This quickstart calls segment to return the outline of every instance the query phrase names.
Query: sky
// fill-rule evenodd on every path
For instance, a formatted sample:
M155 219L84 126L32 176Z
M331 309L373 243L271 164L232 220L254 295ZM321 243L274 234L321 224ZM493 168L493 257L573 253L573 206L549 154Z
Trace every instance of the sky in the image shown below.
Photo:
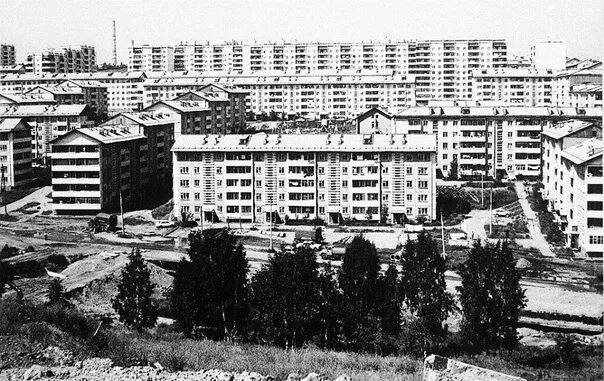
M223 0L219 1L197 0L149 0L143 1L117 0L0 0L0 42L15 45L18 61L24 60L27 53L48 47L90 45L96 47L98 63L110 62L112 54L112 19L117 23L118 61L127 62L127 50L131 43L175 45L182 41L219 43L234 40L248 42L308 41L349 42L377 40L506 38L508 44L508 56L528 55L532 41L544 39L562 39L567 41L567 55L601 59L604 48L604 0L413 0L389 0L379 1L357 0Z

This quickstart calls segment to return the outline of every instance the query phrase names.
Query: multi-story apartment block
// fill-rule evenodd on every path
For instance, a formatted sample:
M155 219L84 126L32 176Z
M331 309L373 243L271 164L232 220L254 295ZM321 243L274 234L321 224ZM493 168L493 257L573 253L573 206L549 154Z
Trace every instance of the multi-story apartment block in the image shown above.
M435 203L435 135L379 135L329 134L305 135L302 140L299 135L269 135L261 133L252 135L211 135L181 136L173 146L174 214L180 218L214 221L241 221L268 222L272 213L274 220L320 218L329 223L336 224L346 219L390 221L396 223L421 217L432 219L436 218Z
M96 72L94 73L44 74L8 74L0 75L0 93L15 94L22 94L37 86L51 87L62 83L68 80L76 82L83 81L96 81L107 87L107 99L108 111L110 115L116 114L122 112L140 111L143 106L143 84L147 78L145 74L141 72Z
M292 75L276 72L245 75L227 74L171 73L166 77L148 80L144 87L144 97L146 106L161 100L173 99L190 91L203 90L220 92L221 88L229 90L232 110L239 113L239 120L244 117L243 107L247 112L259 115L268 114L272 111L280 115L299 116L318 119L323 116L352 118L372 107L380 106L395 109L415 105L415 83L413 78L400 75L359 73L324 73L320 75L312 75L300 74ZM241 100L246 93L250 93L244 104ZM203 87L205 83L210 83L209 87ZM234 112L233 118L237 118Z
M29 90L24 94L33 95L44 100L53 100L58 104L85 104L89 106L90 110L95 116L97 120L104 119L107 115L108 111L107 100L107 86L104 85L97 81L76 81L68 80L51 87L38 86Z
M29 125L23 119L15 118L0 118L0 181L1 189L6 190L25 185L31 181L32 163L32 159L31 155L32 149L32 138Z
M35 74L46 73L84 73L96 71L96 53L94 47L84 45L76 49L70 47L66 47L46 49L42 52L32 53L28 53L26 64L26 72Z
M559 72L554 78L553 83L553 105L561 107L585 107L584 104L592 104L596 107L602 104L602 99L601 86L599 93L597 90L597 85L602 85L602 71L600 67L599 69L576 69Z
M171 158L170 148L173 142L173 124L170 118L149 113L119 114L101 126L76 129L52 141L52 166L53 208L57 214L93 214L100 211L113 212L120 210L120 198L125 210L147 208L148 203L168 192L171 186Z
M175 62L174 47L164 46L159 47L146 45L139 47L129 46L129 56L128 69L131 71L141 71L145 72L162 71L173 71Z
M530 107L535 106L539 107L552 105L552 82L556 74L551 70L517 69L494 69L488 70L478 70L473 73L472 99L476 101L501 101L509 105L528 106Z
M604 200L603 192L604 182L602 162L602 153L604 146L602 139L602 127L596 124L574 120L557 124L543 131L543 196L548 202L548 208L553 212L556 221L565 235L567 246L578 250L589 257L602 258L604 251L604 210L603 206Z
M16 58L15 47L12 45L4 44L0 44L0 67L11 67L16 65Z
M72 130L83 127L92 126L91 114L87 105L43 105L19 104L17 105L10 105L0 106L0 118L15 118L25 120L31 128L31 133L33 140L31 144L34 159L44 159L46 162L50 149L50 141Z
M536 177L541 175L541 131L555 123L571 119L578 119L600 123L603 109L593 108L584 109L570 108L525 107L415 107L406 109L395 115L393 127L389 130L385 129L381 133L414 134L437 134L437 166L444 176L448 175L452 161L456 158L460 175L476 175L485 174L491 176L514 178L523 177Z

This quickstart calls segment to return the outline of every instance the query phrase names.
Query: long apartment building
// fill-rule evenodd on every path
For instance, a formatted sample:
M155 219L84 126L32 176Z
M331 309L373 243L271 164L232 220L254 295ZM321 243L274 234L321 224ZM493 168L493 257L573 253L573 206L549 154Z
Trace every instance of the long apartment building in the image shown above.
M92 126L93 123L91 114L88 106L80 104L72 105L48 105L38 104L34 105L26 104L20 104L16 105L0 105L0 118L24 119L31 128L32 141L31 146L32 154L34 159L42 159L46 161L50 153L50 141L74 129Z
M604 184L602 154L604 146L601 125L576 120L557 124L543 131L543 196L548 202L548 207L554 214L556 221L565 235L567 246L577 250L588 257L602 258L604 254Z
M576 69L559 72L555 77L553 83L553 89L554 93L553 104L562 107L602 107L602 69L600 62L600 66L595 68Z
M26 72L35 74L48 73L83 73L96 71L96 53L94 47L84 45L77 48L65 47L44 49L43 51L28 54L25 66Z
M32 138L29 126L25 120L17 118L0 118L0 187L4 190L9 190L15 187L23 186L31 181L32 163L31 148Z
M140 111L143 107L143 85L148 76L141 72L93 72L95 73L41 74L34 74L30 73L20 74L8 73L10 74L0 74L0 93L11 94L23 94L32 89L38 86L51 87L62 84L66 81L81 82L85 83L91 81L98 82L107 88L107 105L108 113L112 115L122 112Z
M385 133L414 134L436 134L438 150L437 165L444 176L448 176L453 160L457 160L459 174L468 176L484 174L492 176L512 178L527 177L536 177L541 175L541 132L555 123L571 119L578 119L600 123L602 118L602 110L597 108L504 107L417 107L405 109L394 116L394 124L380 132Z
M32 96L28 103L32 103L34 99L39 99L43 102L53 100L55 104L83 104L87 105L98 121L106 117L108 112L107 97L107 87L97 81L73 81L69 80L56 85L48 87L42 86L38 86L29 90L24 94Z
M552 105L554 96L552 89L552 83L556 74L551 70L519 69L485 69L479 70L473 72L472 99L476 101L501 101L513 106L541 107Z
M149 113L119 114L101 126L81 128L70 132L52 141L52 187L53 209L58 214L94 214L100 212L115 212L120 210L120 200L125 210L146 208L150 202L162 197L171 187L171 155L170 150L173 140L173 123L171 119Z
M329 134L305 135L302 140L299 135L269 135L261 133L252 135L211 135L181 136L173 146L174 213L179 219L183 218L210 221L239 221L268 222L272 212L274 221L319 218L330 224L337 224L346 219L387 221L401 223L408 219L426 218L430 220L436 217L435 204L436 200L435 135L351 135Z
M155 47L156 51L148 47L130 47L129 70L180 71L212 72L216 71L242 74L260 71L274 71L296 74L306 73L316 75L322 72L353 71L392 72L397 74L417 76L417 97L420 102L430 99L471 99L472 71L478 69L502 68L506 66L507 58L507 45L505 40L428 40L393 42L309 43L212 44L182 44L174 47L174 64L167 63L162 66L160 57L169 56L170 47ZM148 61L157 63L149 66Z
M268 114L272 111L281 115L300 116L309 118L334 117L352 118L372 107L382 106L395 109L416 105L415 91L416 87L414 78L395 74L358 73L350 72L326 72L319 75L297 74L287 74L273 71L268 73L240 74L214 73L162 73L160 78L150 79L144 85L145 106L158 101L173 99L187 92L199 89L207 82L215 86L220 85L248 95L245 99L245 106L241 102L239 107L245 107L246 112L257 115Z
M0 44L0 67L12 67L16 65L16 57L15 48L13 45L5 44Z

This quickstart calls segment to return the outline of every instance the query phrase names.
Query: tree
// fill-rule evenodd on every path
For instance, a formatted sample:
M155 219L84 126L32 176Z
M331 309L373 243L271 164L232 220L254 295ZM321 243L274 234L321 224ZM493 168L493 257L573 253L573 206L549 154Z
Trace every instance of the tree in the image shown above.
M455 154L452 160L451 159L450 166L448 180L458 180L459 177L458 172L458 166L459 168L458 161L456 156Z
M405 245L404 251L401 257L402 272L400 286L400 293L404 299L411 314L418 319L418 324L426 339L423 344L424 349L429 342L445 340L447 330L444 322L453 308L453 297L446 290L445 272L446 268L446 259L441 254L436 243L426 231L419 234L417 240L408 240Z
M319 312L323 304L321 300L320 281L315 252L308 248L301 247L292 252L279 251L269 258L269 263L262 268L253 278L251 284L253 298L251 315L255 334L260 341L267 341L288 349L302 346L313 338L318 331L319 323Z
M190 245L188 252L190 261L185 260L180 262L174 279L171 296L171 304L177 325L185 334L190 335L197 326L200 332L209 337L222 340L231 340L243 329L247 318L248 286L247 276L248 272L248 263L242 245L237 242L237 238L224 229L192 233L189 237Z
M325 263L319 270L319 310L318 314L319 324L319 329L317 343L321 348L335 348L339 347L340 319L341 293L338 287L335 271L329 263Z
M319 225L315 230L315 234L314 241L317 243L322 243L323 241L323 236L322 229Z
M0 259L0 299L6 290L6 288L11 286L14 279L15 274L14 267L10 264Z
M150 271L142 257L138 248L132 250L129 256L129 261L126 266L122 271L120 279L118 283L118 293L112 301L113 307L120 317L120 321L126 325L134 328L140 330L154 326L157 319L157 307L152 300L152 296L155 286L151 281L150 276Z
M516 330L520 312L526 304L524 292L519 283L520 276L515 267L516 263L508 243L500 241L496 244L487 243L483 246L478 240L470 251L466 262L461 265L459 273L462 279L462 285L457 287L462 311L461 333L467 342L480 350L501 347L514 347L518 341Z
M65 301L64 293L65 293L61 280L57 278L53 278L48 288L47 294L48 302L51 304L60 303Z

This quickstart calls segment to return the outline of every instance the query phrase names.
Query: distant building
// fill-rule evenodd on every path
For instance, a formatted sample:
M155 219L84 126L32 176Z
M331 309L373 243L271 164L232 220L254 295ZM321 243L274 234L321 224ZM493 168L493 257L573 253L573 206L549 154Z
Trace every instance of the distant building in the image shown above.
M580 119L601 124L602 109L594 108L506 107L417 107L405 109L395 114L392 133L401 134L437 134L437 166L444 176L448 175L452 161L457 158L459 174L468 176L486 174L492 176L513 178L524 177L537 177L541 175L541 131L555 123L571 119Z
M535 42L533 46L531 46L530 53L530 58L533 68L539 70L562 70L566 69L567 58L566 53L566 42L559 40L545 40Z
M15 118L4 118L0 117L0 181L3 189L9 190L13 188L25 185L31 181L32 163L32 137L29 125L23 119Z
M204 221L229 221L268 222L272 213L274 220L320 218L331 224L338 224L347 219L382 221L402 223L407 219L426 218L430 221L436 217L435 202L435 135L382 135L328 134L306 135L302 138L298 135L269 135L261 133L252 135L214 135L180 136L172 148L174 156L173 176L174 214L180 219L199 219L203 216Z
M69 47L54 48L46 49L41 52L29 53L26 62L26 72L35 74L50 73L84 73L96 71L96 53L94 47L83 45L76 49Z
M108 113L107 96L107 86L104 85L97 81L78 81L68 80L50 87L38 86L29 90L24 94L38 96L42 99L47 100L53 100L58 104L85 104L89 107L91 112L95 115L97 120L105 119Z
M393 114L386 109L374 107L358 116L355 118L356 128L356 134L374 134L389 133L392 129Z
M52 188L53 208L57 214L94 214L100 212L116 212L120 210L120 201L125 210L146 208L169 190L171 183L170 173L171 157L170 152L173 124L169 121L153 117L146 113L133 115L123 114L115 117L104 126L81 128L70 132L52 141Z
M602 69L573 69L560 72L554 77L552 84L553 90L553 105L560 107L587 107L584 105L589 105L589 107L602 107L602 92L601 88L602 82Z
M0 67L11 67L16 65L16 58L15 47L12 45L4 44L0 44Z
M129 55L128 70L133 71L153 72L154 71L174 71L174 47L166 46L154 46L144 45L139 47L129 46Z
M566 238L566 245L589 257L602 258L604 251L604 194L603 190L604 184L602 157L604 145L602 141L602 126L593 123L574 120L557 124L543 131L543 196L548 202L548 208L555 213L555 218Z
M479 102L484 101L501 101L508 105L517 106L539 107L552 105L552 81L557 74L551 70L517 69L494 69L490 70L484 69L473 72L472 99Z
M570 70L591 69L602 69L602 62L598 60L592 59L586 59L582 60L577 58L571 58L567 59L566 66L566 70Z

